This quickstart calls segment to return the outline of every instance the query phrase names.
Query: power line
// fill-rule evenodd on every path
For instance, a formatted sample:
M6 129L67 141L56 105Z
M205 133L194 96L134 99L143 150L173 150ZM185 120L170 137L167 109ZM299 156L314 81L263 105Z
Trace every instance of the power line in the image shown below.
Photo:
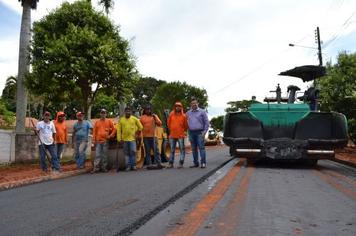
M356 13L356 11L354 11L344 22L341 26L341 29L331 37L331 39L322 47L323 49L329 46L338 39L339 39L340 36L343 31L349 27L352 22L353 21L350 21Z
M261 69L266 65L273 62L275 59L281 57L279 56L290 50L292 49L290 48L288 48L280 52L274 56L254 68L245 74L221 88L217 90L212 94L215 95L223 91L233 85L245 79L251 75L257 72ZM310 36L310 34L307 34L302 38L297 41L297 44L304 40L306 38Z

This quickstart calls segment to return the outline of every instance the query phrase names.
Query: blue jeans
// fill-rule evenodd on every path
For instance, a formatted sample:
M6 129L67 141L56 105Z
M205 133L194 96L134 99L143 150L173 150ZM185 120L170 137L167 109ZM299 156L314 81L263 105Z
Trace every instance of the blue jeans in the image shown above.
M124 141L123 148L124 153L128 158L128 165L126 164L127 167L129 165L131 168L136 166L136 141Z
M191 144L193 157L194 165L198 166L199 165L198 154L198 147L199 149L199 150L201 158L201 164L206 164L206 155L204 139L202 132L203 131L193 131L189 130L189 137Z
M154 156L155 164L160 165L161 163L161 162L159 154L157 138L151 137L144 137L143 139L145 151L145 157L146 163L147 165L151 165L151 150L153 150Z
M64 145L66 144L62 143L57 143L55 144L57 156L59 160L61 159L64 148Z
M85 167L86 155L86 151L88 144L88 140L76 140L74 145L75 149L75 154L74 154L76 162L78 168L83 168Z
M44 145L39 145L40 163L41 168L44 172L45 171L47 170L46 155L45 151L46 149L49 151L51 158L50 157L51 161L52 169L58 170L59 172L60 168L60 164L56 154L55 147L55 145L54 144L48 145L42 144Z
M166 146L168 141L165 137L162 141L161 154L161 162L167 162L170 160L167 158L170 158L166 156Z
M170 153L169 163L173 164L174 163L175 151L177 142L178 143L180 152L180 159L179 163L183 165L185 157L185 149L184 138L169 138L171 152Z
M97 143L96 146L96 153L94 161L94 168L93 166L94 171L96 171L100 169L103 171L106 171L107 169L107 162L108 146L108 142L103 142L105 143ZM100 167L101 164L101 169Z

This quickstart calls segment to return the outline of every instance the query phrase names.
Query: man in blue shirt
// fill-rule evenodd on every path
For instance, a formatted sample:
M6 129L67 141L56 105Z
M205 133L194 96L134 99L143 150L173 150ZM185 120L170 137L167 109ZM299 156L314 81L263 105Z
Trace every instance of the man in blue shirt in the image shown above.
M92 125L88 120L84 120L84 113L80 112L77 112L76 116L78 121L74 124L73 129L73 142L75 150L75 154L74 154L77 166L78 169L82 169L85 167L86 155L86 151L88 144L88 137L90 133L90 130L92 130Z
M205 135L209 128L209 122L208 117L206 111L200 108L197 100L192 98L191 105L191 109L186 113L188 122L188 127L189 137L191 144L194 162L194 165L189 167L194 168L199 167L198 152L198 147L200 153L201 159L200 164L201 162L201 168L206 168L206 155L204 139Z

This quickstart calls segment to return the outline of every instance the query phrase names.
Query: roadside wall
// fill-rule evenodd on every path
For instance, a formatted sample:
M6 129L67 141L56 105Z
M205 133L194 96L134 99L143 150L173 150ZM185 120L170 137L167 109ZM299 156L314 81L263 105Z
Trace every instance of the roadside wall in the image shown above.
M0 164L15 162L15 155L14 151L15 143L15 136L13 132L13 131L4 130L0 130Z
M16 137L16 149L14 145L13 149L15 153L15 158L11 161L20 162L32 162L35 160L39 158L38 143L38 139L36 135L29 133L24 133L22 134L17 134ZM72 137L69 133L68 138L69 144L65 145L64 152L62 156L63 157L73 157L74 150L72 147ZM89 157L90 153L91 137L90 136L87 150L87 154ZM4 146L1 142L0 147Z

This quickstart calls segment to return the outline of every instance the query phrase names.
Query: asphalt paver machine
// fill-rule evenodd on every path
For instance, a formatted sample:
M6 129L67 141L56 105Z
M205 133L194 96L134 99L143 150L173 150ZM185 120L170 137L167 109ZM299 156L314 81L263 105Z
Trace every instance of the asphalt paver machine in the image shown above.
M347 122L346 117L342 114L335 112L323 112L317 111L317 104L318 90L312 87L305 91L303 96L297 96L299 88L293 85L288 86L288 97L281 97L281 89L278 84L276 91L276 97L265 98L265 103L257 103L250 106L247 111L226 113L224 124L224 135L223 140L230 148L230 154L236 157L240 157L247 158L247 162L253 162L257 160L297 160L307 163L311 165L315 165L319 159L326 159L334 157L336 148L342 148L346 146L348 141ZM308 65L299 67L279 73L279 75L288 76L292 76L300 78L304 81L313 81L325 75L325 67L319 66Z

